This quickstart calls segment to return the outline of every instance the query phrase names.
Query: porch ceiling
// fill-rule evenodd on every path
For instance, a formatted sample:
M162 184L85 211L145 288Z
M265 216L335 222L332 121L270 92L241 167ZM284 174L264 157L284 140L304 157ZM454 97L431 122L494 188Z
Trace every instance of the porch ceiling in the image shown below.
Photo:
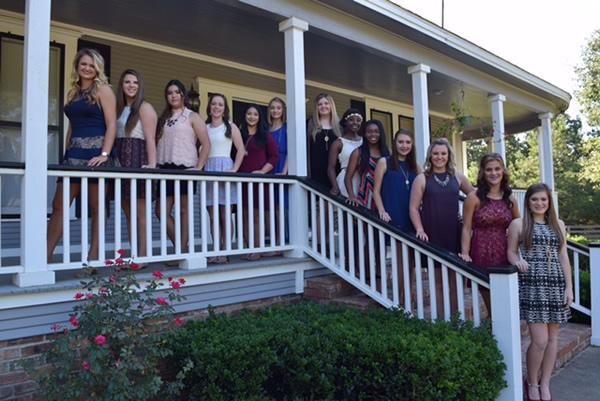
M54 0L52 10L52 20L208 55L284 74L284 47L283 36L278 30L278 22L284 18L231 0L204 0L200 1L178 0L165 1L161 0ZM412 104L411 79L407 72L409 62L399 57L392 57L354 41L312 28L305 35L306 77L311 80L348 89L368 95ZM474 122L487 124L491 117L490 108L486 100L487 93L433 70L429 77L429 92L430 110L451 116L450 104L453 100L462 99L467 114L478 117ZM536 112L512 103L508 100L505 105L505 118L508 132L514 131L510 125L528 129L538 124ZM2 8L23 13L25 0L3 0Z

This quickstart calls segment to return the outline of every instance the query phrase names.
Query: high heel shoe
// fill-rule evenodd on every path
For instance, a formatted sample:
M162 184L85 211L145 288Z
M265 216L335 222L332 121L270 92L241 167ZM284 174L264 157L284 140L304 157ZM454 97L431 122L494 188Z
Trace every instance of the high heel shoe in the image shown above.
M529 389L532 388L538 388L538 390L540 386L537 384L532 384L528 383L527 379L525 377L523 383L524 388L525 396L526 401L542 401L541 398L535 399L530 398L529 393ZM542 400L545 401L547 400Z

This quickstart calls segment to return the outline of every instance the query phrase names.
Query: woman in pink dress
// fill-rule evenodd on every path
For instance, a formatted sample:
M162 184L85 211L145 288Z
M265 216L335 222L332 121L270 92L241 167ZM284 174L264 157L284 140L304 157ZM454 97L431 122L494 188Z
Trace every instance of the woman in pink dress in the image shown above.
M507 254L507 229L512 220L519 217L518 206L513 196L509 183L509 176L501 156L495 152L483 156L480 161L480 166L477 181L477 190L472 192L468 195L464 205L463 216L462 243L460 257L467 262L472 262L483 269L488 268L508 265ZM481 288L481 292L487 307L490 312L490 297L489 290Z

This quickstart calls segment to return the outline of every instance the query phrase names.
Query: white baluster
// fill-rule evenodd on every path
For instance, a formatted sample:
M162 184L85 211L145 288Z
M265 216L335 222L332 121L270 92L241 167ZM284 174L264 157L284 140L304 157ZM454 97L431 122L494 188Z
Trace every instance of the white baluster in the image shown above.
M337 210L338 232L338 246L339 262L338 264L341 271L345 271L345 252L344 248L346 245L345 239L344 222L344 213L342 208L338 207Z
M318 253L317 246L318 242L317 237L317 218L316 213L317 215L316 198L314 192L311 192L310 194L311 220L311 247L314 253Z
M174 249L175 254L180 255L181 253L181 201L180 184L180 180L176 179L174 182L174 223L175 251Z
M244 229L243 212L243 188L241 182L237 182L237 206L236 210L237 224L236 233L237 231L237 245L238 249L244 249L244 242L243 235Z
M264 249L265 245L265 219L264 212L265 208L264 201L264 182L260 182L258 185L258 197L259 195L258 204L258 215L259 225L258 223L259 231L259 247ZM250 204L249 207L253 208L253 204Z
M329 203L329 201L326 201L328 214L328 225L327 229L329 238L329 258L332 264L335 265L335 236L334 215L333 204Z
M464 297L463 282L463 278L461 274L455 270L454 274L455 274L456 281L457 301L458 305L459 319L464 320L465 318L465 308Z
M188 226L188 253L192 254L195 253L195 247L194 212L194 187L195 181L191 180L187 180L187 191L188 195L187 198L188 220L187 224Z
M327 249L326 248L326 244L325 221L325 217L324 212L325 204L323 198L319 196L319 229L320 233L319 237L320 243L320 252L322 256L326 258Z
M288 186L281 183L279 186L279 194L278 192L279 202L278 206L279 210L279 245L284 246L286 242L285 239L286 228L285 209L285 200L284 196Z
M481 322L480 314L479 291L478 289L479 285L473 279L471 282L472 299L473 315L473 319L475 327L479 327Z
M201 249L202 253L208 253L208 224L209 216L207 211L206 188L207 183L204 179L200 183L200 215L201 245Z
M151 257L153 253L152 240L153 242L152 231L152 180L146 178L145 183L145 204L146 226L146 253L147 257Z
M417 315L419 319L424 319L424 294L423 290L422 267L422 262L421 253L415 251L415 270L416 284L417 306Z
M436 282L434 262L432 258L428 256L427 261L428 268L429 290L430 302L431 320L433 321L438 318L437 307L437 301Z
M137 179L132 179L130 186L130 207L131 221L130 225L131 249L131 253L132 257L138 257L138 234L137 219L138 221L137 213L138 215L137 206ZM118 220L120 224L121 210L115 207L115 220ZM120 229L119 231L119 237L120 235Z
M225 217L227 221L225 228L225 247L228 252L232 249L231 228L231 223L230 225L231 217L231 182L226 180L225 185Z
M82 263L88 264L88 254L89 250L88 241L88 200L89 202L88 193L88 177L82 177L81 180L81 253ZM63 181L63 186L65 183Z
M574 303L579 305L580 303L580 273L579 258L579 254L578 252L574 250L573 253L573 265L574 281L573 279L574 287Z
M163 256L167 255L167 228L166 197L166 180L161 178L160 183L160 242L161 250L160 254Z
M273 183L269 183L268 187L269 199L269 231L270 247L272 248L276 246L276 239L277 237L276 232L275 217L276 219L275 210L275 192L274 194L275 189Z
M368 257L370 281L370 286L373 291L376 291L376 258L374 246L375 244L373 226L367 222L368 246Z
M62 220L63 228L63 263L70 263L70 223L69 219L70 197L70 177L63 177L63 200L62 204L63 214L63 222ZM87 216L82 216L82 218L87 218Z
M363 221L359 218L357 218L358 224L357 231L358 229L358 244L357 244L359 252L359 277L361 285L366 283L365 276L365 259L364 250L365 246L364 235L364 226Z
M248 217L248 249L255 249L254 226L254 210L252 206L254 202L253 195L253 183L249 181L247 189L247 196L248 200L247 205L248 205L247 209Z
M352 279L356 279L356 271L355 254L354 233L354 229L353 218L351 213L347 213L347 221L346 228L348 243L348 249L349 273Z
M219 199L219 182L214 180L213 185L213 228L212 226L213 232L212 236L213 242L213 251L218 252L220 249L220 233L219 214L220 210Z
M106 256L105 249L105 198L105 178L101 177L98 184L98 242L99 246L98 259L103 261Z
M444 316L445 320L449 321L451 317L450 298L449 290L448 269L446 265L442 265L442 278L443 294L443 298Z
M391 253L392 278L392 300L394 307L399 307L400 301L399 287L398 260L398 241L391 237L390 241Z
M406 243L402 243L402 269L403 273L404 295L404 307L405 311L412 313L411 294L410 268L409 259L409 249ZM419 259L418 252L415 251L415 260Z
M116 178L114 181L114 235L115 251L122 248L121 229L121 197L122 191L120 178ZM132 219L129 225L134 224L135 220Z
M387 279L387 266L386 259L385 238L385 234L381 231L379 231L379 249L380 265L381 287L381 293L383 298L386 299L388 298Z

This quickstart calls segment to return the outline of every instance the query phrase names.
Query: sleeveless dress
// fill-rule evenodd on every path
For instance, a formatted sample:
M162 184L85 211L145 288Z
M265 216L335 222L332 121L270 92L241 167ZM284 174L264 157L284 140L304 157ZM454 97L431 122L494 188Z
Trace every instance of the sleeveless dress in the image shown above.
M414 181L416 177L416 173L410 170L408 162L404 161L400 161L398 170L394 170L390 162L390 156L387 159L387 169L383 178L381 194L385 210L387 211L391 218L391 223L404 231L412 233L415 231L409 216L409 208L410 192Z
M118 155L118 159L121 166L131 168L140 168L148 163L145 138L142 126L141 120L138 121L129 134L125 132L125 126L131 110L129 106L125 106L117 121L117 128L115 146L116 151ZM122 195L125 199L129 199L130 195L130 180L122 180ZM145 194L145 183L141 180L137 180L137 198L143 198Z
M279 174L284 170L287 159L288 148L287 141L287 123L285 123L277 130L270 132L278 146L279 154L279 158L277 164L271 174ZM285 187L284 192L284 208L288 209L289 205L289 195L287 187ZM279 187L278 184L275 188L275 204L279 204Z
M99 104L93 104L84 99L81 93L79 98L69 103L64 107L64 111L70 122L71 130L71 135L70 142L67 147L62 164L70 166L86 167L90 159L101 155L104 138L106 130L106 126L103 112ZM108 159L102 166L113 166L118 165L113 149ZM81 178L73 177L70 180L71 183L79 183ZM89 179L88 182L92 183L97 183L98 179ZM57 182L63 181L62 177L58 177Z
M361 201L362 205L368 209L373 210L375 206L373 200L374 178L374 174L378 158L369 157L369 164L367 170L362 173L360 179L358 193L357 197Z
M310 170L310 178L320 185L328 189L329 189L331 185L327 173L328 165L329 147L337 137L332 129L322 129L318 132L317 132L314 139L309 132Z
M208 172L220 172L233 169L234 163L231 158L232 138L225 137L226 127L224 123L216 127L209 123L207 127L208 134L211 146L208 158L204 170ZM218 183L218 204L224 205L226 201L225 182ZM206 204L211 207L214 204L213 195L213 183L207 183L206 190ZM237 200L237 193L236 184L231 183L230 186L230 201L233 205Z
M487 202L474 213L473 218L471 246L470 255L475 265L484 268L502 266L508 265L507 254L507 229L513 218L511 209L505 201L501 199L497 200L488 198Z
M426 185L421 208L421 218L424 229L431 243L441 247L453 253L458 253L460 250L460 232L461 228L459 222L459 186L458 181L455 176L450 175L449 173L437 174L433 174L426 176ZM446 184L445 186L439 183L434 179L436 175L439 181Z
M277 164L279 158L278 147L272 135L268 132L265 137L266 142L263 144L258 143L255 137L249 135L245 138L245 144L246 154L240 167L238 172L243 173L252 173L253 171L260 170L264 165L268 163L274 166ZM263 205L265 210L268 210L270 206L270 194L268 185L263 185ZM252 187L253 193L253 200L252 207L256 210L259 206L259 184L255 183ZM249 198L248 195L248 184L242 184L243 191L242 196L244 207L248 207Z
M346 175L346 171L349 161L351 154L354 150L362 145L363 140L361 137L358 141L348 139L341 137L340 139L342 142L342 148L338 156L338 160L340 165L341 170L337 176L336 179L341 195L348 197L348 193L344 181ZM352 178L352 183L355 195L357 191L359 184L359 177L355 174Z
M535 223L532 234L532 247L528 250L520 243L520 251L523 259L528 262L529 268L527 272L519 272L519 286L520 318L529 323L566 323L570 316L570 310L566 305L565 291L566 283L563 270L558 258L560 245L558 237L548 224Z
M161 139L157 142L157 163L159 168L166 169L173 169L182 170L192 168L198 165L198 152L196 142L197 138L190 121L191 109L185 108L179 116L168 120L163 127L163 131ZM167 181L167 196L174 196L174 181ZM187 195L188 191L187 181L180 181L180 195Z

